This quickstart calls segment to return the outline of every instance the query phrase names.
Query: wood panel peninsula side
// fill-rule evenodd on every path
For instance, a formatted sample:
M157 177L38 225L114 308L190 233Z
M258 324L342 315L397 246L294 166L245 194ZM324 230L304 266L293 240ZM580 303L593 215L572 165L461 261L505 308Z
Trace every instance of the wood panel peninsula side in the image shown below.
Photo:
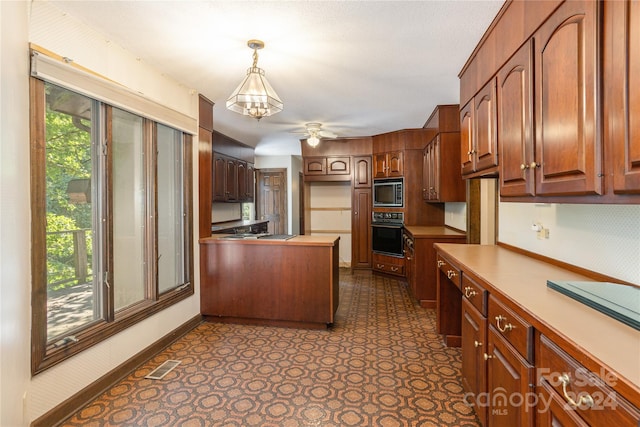
M334 318L339 302L339 236L296 236L286 240L226 238L224 234L200 239L201 269L201 312L205 320L218 322L255 324L316 329L322 329L334 323Z

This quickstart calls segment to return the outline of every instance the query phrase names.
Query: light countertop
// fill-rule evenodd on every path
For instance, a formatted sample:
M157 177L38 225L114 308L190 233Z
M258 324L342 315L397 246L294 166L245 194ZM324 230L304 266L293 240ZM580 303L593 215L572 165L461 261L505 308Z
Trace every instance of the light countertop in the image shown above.
M637 387L640 387L640 332L555 290L547 288L547 280L593 281L593 279L559 267L498 246L443 244L435 244L436 248L449 260L460 265L463 272L469 272L485 281L501 294L516 303L532 317L534 327L544 332L545 328L551 328L571 341L620 374Z
M444 226L418 226L414 225L410 226L405 225L404 228L412 234L414 238L424 238L451 237L462 237L466 236L466 233Z

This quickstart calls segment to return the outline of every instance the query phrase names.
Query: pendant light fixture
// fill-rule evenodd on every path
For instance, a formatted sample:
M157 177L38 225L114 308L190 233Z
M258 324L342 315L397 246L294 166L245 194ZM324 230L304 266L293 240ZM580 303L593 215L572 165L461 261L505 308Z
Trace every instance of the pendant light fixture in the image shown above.
M254 50L253 57L253 65L247 71L247 75L241 83L227 100L226 104L227 108L238 113L252 117L259 120L263 117L270 116L283 110L283 104L274 90L267 80L264 71L257 66L258 56L257 50L264 48L264 42L257 40L249 40L247 43L248 47Z

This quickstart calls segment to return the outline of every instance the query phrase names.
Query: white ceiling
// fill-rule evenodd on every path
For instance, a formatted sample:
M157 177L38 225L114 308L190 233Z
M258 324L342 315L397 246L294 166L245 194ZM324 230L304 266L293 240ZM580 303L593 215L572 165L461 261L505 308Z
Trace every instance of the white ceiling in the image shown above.
M300 134L306 122L321 122L324 128L343 137L373 135L399 129L422 127L435 105L457 103L459 99L459 83L457 75L502 5L504 0L443 1L83 1L51 0L56 7L91 26L141 59L182 84L195 89L214 102L214 129L255 147L258 155L300 154ZM241 81L252 61L252 50L245 44L252 38L263 40L266 47L259 51L259 66L284 103L284 111L258 121L225 109L226 99Z

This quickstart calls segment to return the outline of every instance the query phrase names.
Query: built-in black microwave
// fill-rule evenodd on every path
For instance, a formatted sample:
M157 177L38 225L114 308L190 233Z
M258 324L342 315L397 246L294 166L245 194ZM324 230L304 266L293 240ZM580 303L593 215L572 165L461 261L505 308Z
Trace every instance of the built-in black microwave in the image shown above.
M373 207L403 207L403 178L392 178L390 179L380 179L374 180L373 199Z

